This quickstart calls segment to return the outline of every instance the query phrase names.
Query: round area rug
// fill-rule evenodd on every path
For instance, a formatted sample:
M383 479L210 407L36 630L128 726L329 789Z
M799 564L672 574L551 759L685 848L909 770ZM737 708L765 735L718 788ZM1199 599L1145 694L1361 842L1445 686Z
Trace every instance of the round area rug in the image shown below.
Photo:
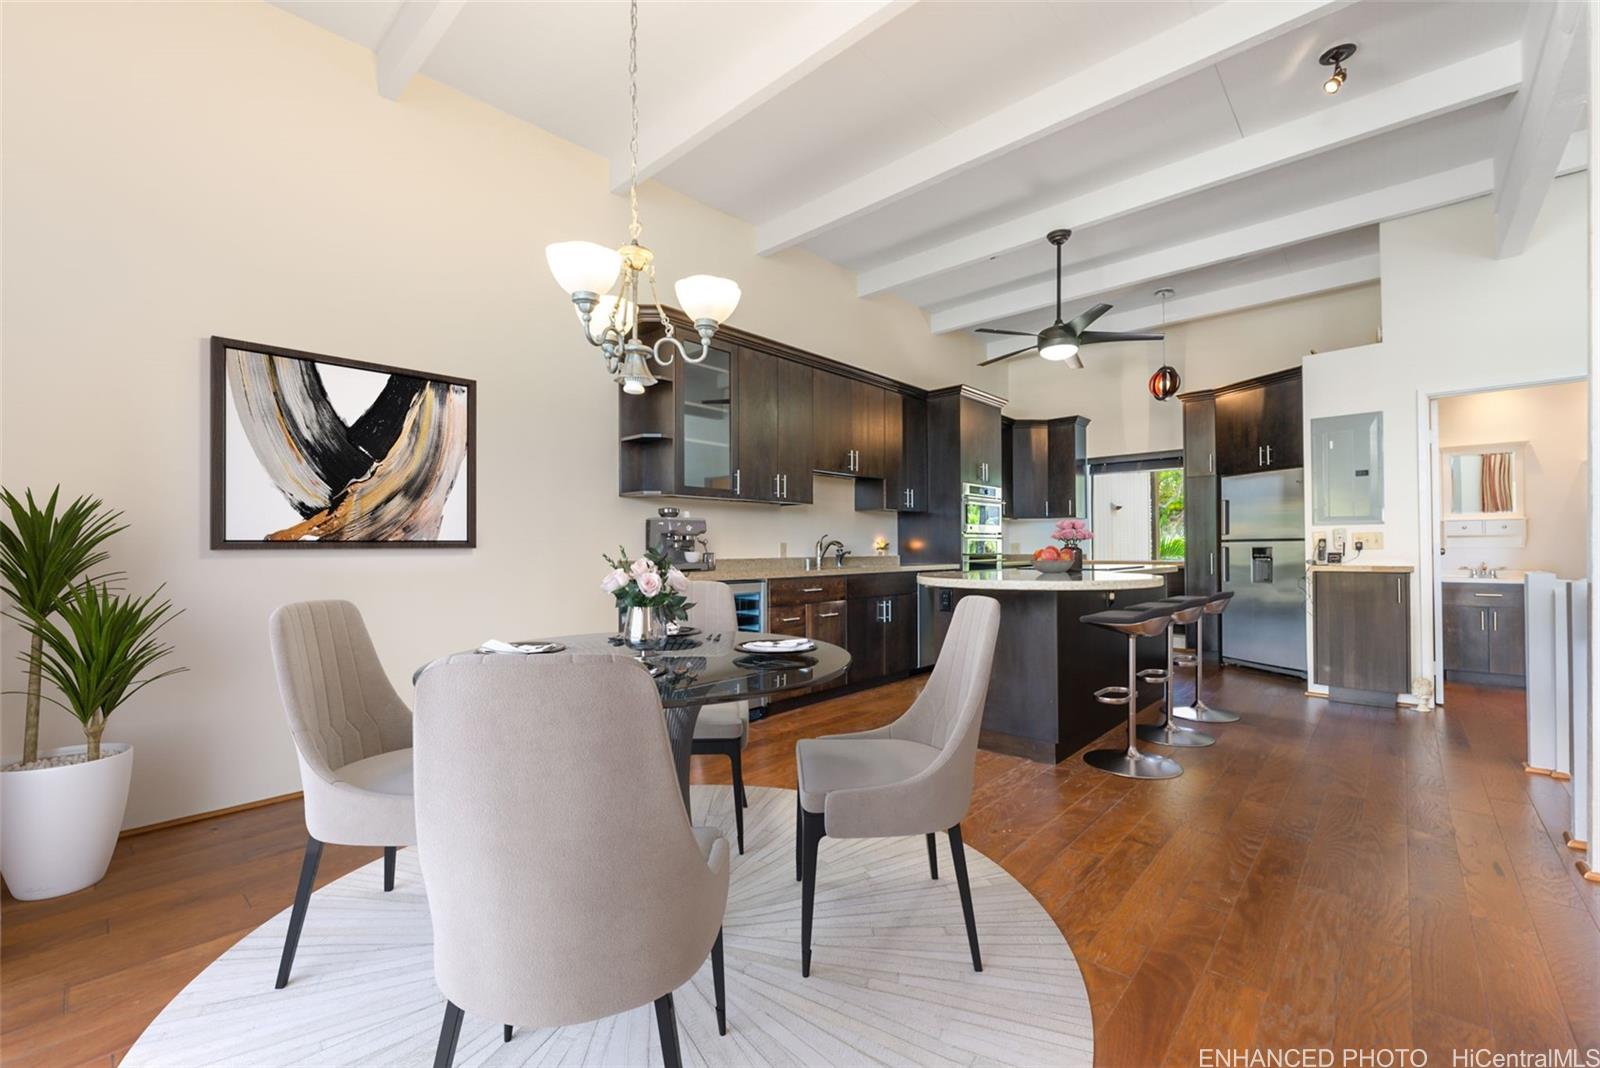
M1092 1023L1085 985L1066 941L1040 904L1003 869L969 846L966 851L985 971L973 972L946 837L939 835L940 879L931 881L922 839L824 840L820 848L811 978L799 971L800 886L794 877L794 791L750 787L745 856L734 854L725 926L728 1035L716 1034L710 962L674 998L685 1065L1091 1065ZM272 987L288 919L288 909L244 938L193 980L158 1016L120 1063L128 1068L431 1065L445 1005L432 973L430 922L414 849L400 851L395 891L385 894L378 860L314 893L290 982L282 991ZM501 1021L465 1016L455 1062L459 1066L662 1064L653 1012L649 1006L582 1026L518 1031L503 1043ZM734 844L731 788L694 786L694 823L719 826Z

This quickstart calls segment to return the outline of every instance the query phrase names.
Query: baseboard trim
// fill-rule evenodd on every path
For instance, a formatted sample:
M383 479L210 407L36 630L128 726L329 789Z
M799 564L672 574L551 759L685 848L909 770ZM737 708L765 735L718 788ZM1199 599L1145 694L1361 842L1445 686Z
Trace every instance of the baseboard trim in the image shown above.
M1550 777L1555 773L1550 769L1534 766L1526 762L1522 762L1522 768L1525 774L1530 775L1536 775Z
M208 820L302 798L302 791L288 793L231 806L122 830L118 840Z
M1552 770L1549 774L1552 779L1563 782L1570 781L1573 776L1568 772L1557 770Z

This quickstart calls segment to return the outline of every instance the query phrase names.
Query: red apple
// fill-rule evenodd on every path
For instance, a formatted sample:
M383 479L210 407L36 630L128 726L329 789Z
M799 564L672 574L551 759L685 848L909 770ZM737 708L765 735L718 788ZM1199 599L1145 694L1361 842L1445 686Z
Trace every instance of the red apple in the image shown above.
M1040 550L1035 555L1037 559L1054 562L1060 560L1061 552L1051 545Z

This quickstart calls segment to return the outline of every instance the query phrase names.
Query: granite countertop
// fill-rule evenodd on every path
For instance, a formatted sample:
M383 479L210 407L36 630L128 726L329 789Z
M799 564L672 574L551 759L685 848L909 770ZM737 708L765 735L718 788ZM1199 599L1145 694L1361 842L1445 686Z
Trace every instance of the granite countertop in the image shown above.
M1099 571L1086 567L1080 576L1061 573L1043 573L1029 569L925 574L918 577L919 585L944 588L994 590L1019 593L1037 591L1065 592L1078 591L1104 591L1163 588L1166 580L1162 575L1146 571L1114 570Z
M690 577L716 581L753 581L792 578L847 576L853 574L893 572L904 573L960 570L960 564L937 564L903 565L898 556L870 556L857 558L852 556L841 569L828 560L820 571L814 568L807 570L808 557L762 558L733 558L719 559L714 570L690 573Z
M1369 564L1350 563L1330 564L1314 564L1309 565L1308 571L1315 572L1380 573L1389 574L1409 574L1415 570L1411 565L1369 563Z

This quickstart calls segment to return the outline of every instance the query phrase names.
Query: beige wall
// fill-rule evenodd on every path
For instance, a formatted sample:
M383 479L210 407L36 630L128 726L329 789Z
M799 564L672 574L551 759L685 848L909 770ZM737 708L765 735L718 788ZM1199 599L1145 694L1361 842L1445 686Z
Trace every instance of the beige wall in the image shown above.
M1368 344L1379 337L1379 286L1372 284L1179 324L1167 330L1167 354L1183 378L1183 391L1212 388L1298 365L1306 354ZM1013 399L1005 413L1023 419L1079 414L1092 419L1086 431L1090 458L1182 448L1182 405L1175 400L1158 404L1148 393L1148 379L1161 364L1160 344L1099 345L1084 351L1086 367L1078 372L1033 357L1011 361L1008 386L1000 392ZM1047 543L1052 521L1018 521L1007 525L1006 545L1025 552Z
M1549 570L1564 578L1582 578L1586 572L1587 491L1587 381L1578 381L1523 389L1490 391L1444 398L1439 401L1439 441L1441 448L1482 444L1525 442L1521 498L1527 521L1526 545L1518 548L1498 538L1451 538L1439 562L1440 574L1447 578L1455 568L1482 563L1525 570Z
M169 629L187 674L150 688L114 717L106 737L137 746L129 826L234 804L298 788L268 659L265 620L276 604L308 597L350 597L365 610L388 668L401 686L418 663L490 636L525 637L607 626L610 601L598 592L599 551L639 543L650 506L616 497L616 395L544 264L543 245L565 238L621 239L627 203L607 192L607 161L424 79L394 103L375 93L371 54L266 4L5 4L3 11L3 328L0 332L0 449L4 484L100 493L132 523L111 547L135 591L161 583L186 614ZM207 408L205 339L213 333L478 379L479 547L476 551L213 553L207 547ZM919 311L895 299L858 300L851 274L801 252L757 259L751 227L652 184L641 192L647 240L666 280L703 271L735 277L745 290L736 325L924 386L971 382L1003 393L1004 371L977 371L978 347L968 337L932 338ZM892 517L854 514L845 481L818 479L816 507L702 506L722 555L776 555L785 540L796 554L825 530L867 553L874 533L894 534ZM46 742L72 742L76 725L61 712L46 713ZM21 707L6 699L3 748L18 749ZM9 654L4 677L19 681Z

